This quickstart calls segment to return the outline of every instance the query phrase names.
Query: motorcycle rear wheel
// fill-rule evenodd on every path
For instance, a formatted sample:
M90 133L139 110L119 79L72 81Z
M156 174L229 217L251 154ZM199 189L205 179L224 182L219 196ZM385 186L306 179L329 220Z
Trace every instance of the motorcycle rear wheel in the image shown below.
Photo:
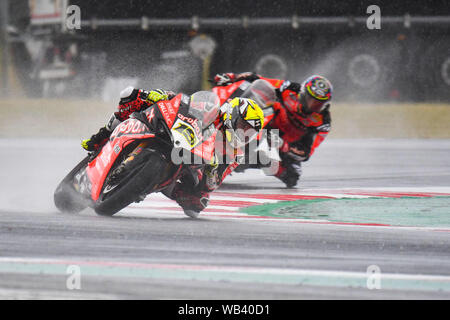
M58 210L64 213L77 213L85 209L89 204L86 200L75 188L73 184L73 179L76 174L85 167L86 167L89 161L89 156L87 156L65 177L57 187L54 193L54 203Z

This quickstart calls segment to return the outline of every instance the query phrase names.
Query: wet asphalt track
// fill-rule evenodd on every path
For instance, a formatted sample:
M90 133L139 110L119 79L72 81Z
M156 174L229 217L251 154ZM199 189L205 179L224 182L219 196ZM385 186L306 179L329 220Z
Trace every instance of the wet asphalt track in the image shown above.
M51 299L67 298L96 299L389 299L450 299L450 232L412 229L293 223L253 219L234 219L207 216L197 220L167 212L147 212L141 216L122 213L112 218L100 217L88 209L77 215L59 214L52 204L53 191L59 181L83 156L76 140L0 140L2 164L0 170L0 298ZM450 141L428 140L417 141L399 140L329 140L324 143L305 168L300 188L311 189L389 187L411 188L450 187ZM221 189L227 191L288 193L276 179L254 172L246 175L234 174ZM383 274L389 274L401 282L404 276L412 278L392 289L388 281L380 283L381 289L369 290L366 285L366 269L372 265L378 266ZM67 281L71 275L66 273L69 264L80 267L81 290L68 290ZM416 284L427 277L433 278L434 286Z

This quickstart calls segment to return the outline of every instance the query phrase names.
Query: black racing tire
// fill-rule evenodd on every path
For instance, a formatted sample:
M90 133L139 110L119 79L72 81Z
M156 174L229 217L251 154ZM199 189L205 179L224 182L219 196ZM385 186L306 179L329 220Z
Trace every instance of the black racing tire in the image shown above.
M140 196L144 194L162 181L170 168L167 168L172 165L171 162L164 159L162 155L153 151L148 150L144 150L138 157L145 157L145 161L137 161L136 167L132 168L132 172L125 177L112 191L105 193L106 185L104 187L99 197L94 205L94 210L98 215L107 216L111 216L118 212L133 202L137 201Z
M89 205L88 201L73 187L72 181L75 175L82 169L87 166L89 160L89 156L87 156L63 179L57 187L54 193L54 203L57 208L60 212L67 213L77 213L83 210Z

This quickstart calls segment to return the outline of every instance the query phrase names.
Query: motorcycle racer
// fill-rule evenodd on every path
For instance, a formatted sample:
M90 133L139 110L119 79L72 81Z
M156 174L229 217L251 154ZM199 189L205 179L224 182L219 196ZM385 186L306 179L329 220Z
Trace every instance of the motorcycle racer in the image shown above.
M308 77L302 84L286 80L272 79L263 77L251 72L247 72L238 74L230 73L217 74L214 78L214 83L218 86L225 86L241 80L252 82L258 79L263 79L275 87L278 100L272 107L275 115L265 128L271 128L279 130L283 143L280 149L280 156L281 160L278 171L275 176L285 183L288 188L295 187L302 173L301 163L308 160L312 155L317 147L321 144L328 134L331 128L330 103L332 96L332 85L326 78L316 75Z
M176 201L183 209L186 215L196 218L209 202L209 194L220 186L224 179L239 165L241 148L256 137L264 122L263 110L252 99L234 98L223 105L214 123L215 127L223 134L217 136L223 137L222 151L216 148L211 163L198 167L192 168L194 178L197 182L193 183L192 179L182 177L170 188L162 192L169 198ZM106 126L102 128L90 138L82 141L82 147L89 151L97 151L105 144L117 125L128 118L132 113L141 111L162 100L169 100L175 96L174 92L158 89L149 91L128 87L121 92L118 110L111 117ZM219 162L219 158L225 156L228 160L224 163Z

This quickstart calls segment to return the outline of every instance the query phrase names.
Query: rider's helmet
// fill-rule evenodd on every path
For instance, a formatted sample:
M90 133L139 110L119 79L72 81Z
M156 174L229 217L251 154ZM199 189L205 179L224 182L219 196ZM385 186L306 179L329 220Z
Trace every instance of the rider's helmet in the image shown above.
M223 117L226 136L229 143L234 147L241 147L253 140L262 128L264 124L264 116L262 110L254 100L246 98L234 98L225 105L224 113Z
M330 82L325 77L317 75L313 75L308 78L302 83L300 91L298 95L298 99L300 103L297 113L304 114L308 115L314 112L318 113L322 111L329 105L329 101L331 100L333 88Z

